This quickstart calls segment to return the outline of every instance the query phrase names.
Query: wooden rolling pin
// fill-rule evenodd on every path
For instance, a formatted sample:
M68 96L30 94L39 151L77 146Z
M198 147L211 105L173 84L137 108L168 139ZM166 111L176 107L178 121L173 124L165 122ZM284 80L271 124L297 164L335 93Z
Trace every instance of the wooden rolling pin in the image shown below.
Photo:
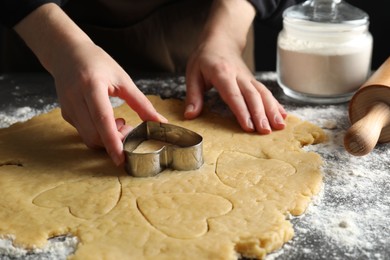
M349 117L352 125L348 130L344 138L344 145L346 150L353 155L360 156L366 155L372 151L378 142L381 143L385 143L390 141L390 56L379 68L361 87L352 98L349 104Z

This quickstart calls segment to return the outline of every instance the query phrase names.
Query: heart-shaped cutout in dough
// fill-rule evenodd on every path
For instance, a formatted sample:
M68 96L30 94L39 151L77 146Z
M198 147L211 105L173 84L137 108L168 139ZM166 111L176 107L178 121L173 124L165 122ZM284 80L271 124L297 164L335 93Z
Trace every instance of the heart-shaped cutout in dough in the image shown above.
M108 213L116 206L119 200L121 192L121 186L117 177L108 177L99 176L97 177L93 177L74 182L67 182L43 192L36 197L33 201L34 204L41 207L52 208L60 208L67 207L72 215L79 218L86 219L92 219ZM93 194L99 194L97 196Z
M137 198L137 204L140 211L148 222L157 229L169 236L180 239L187 239L196 238L202 236L208 232L209 227L208 223L209 219L224 215L232 210L232 203L228 200L220 196L203 193L190 194L182 193L170 193L166 194L159 194Z
M258 158L250 155L238 152L223 152L218 158L216 171L217 175L222 182L230 187L239 188L245 188L261 184L262 183L273 183L277 184L287 177L296 173L296 169L290 164L284 161L273 159ZM268 181L271 179L275 179L275 181Z

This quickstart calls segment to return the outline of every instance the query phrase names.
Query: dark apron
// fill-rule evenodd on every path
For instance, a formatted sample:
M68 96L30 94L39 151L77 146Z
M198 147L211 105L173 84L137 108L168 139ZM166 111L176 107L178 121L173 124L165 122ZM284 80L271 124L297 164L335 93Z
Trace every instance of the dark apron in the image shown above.
M69 0L63 8L68 15L87 33L96 44L100 46L108 53L129 73L162 73L169 72L181 73L185 71L186 62L191 52L195 48L202 28L207 18L212 1L206 0L145 0L141 1L121 0ZM5 39L2 60L3 72L12 72L19 71L26 72L43 70L38 61L14 33L8 32ZM248 43L243 56L250 69L254 70L253 28L251 28L248 38Z

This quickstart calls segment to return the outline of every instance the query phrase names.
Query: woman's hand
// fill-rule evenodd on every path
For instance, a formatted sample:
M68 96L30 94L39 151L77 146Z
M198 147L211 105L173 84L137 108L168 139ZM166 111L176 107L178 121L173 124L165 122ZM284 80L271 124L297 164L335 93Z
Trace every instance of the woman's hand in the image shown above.
M212 87L217 89L221 97L228 105L236 117L242 129L249 132L254 131L264 134L270 133L272 129L283 129L285 125L284 120L286 112L272 94L263 84L256 80L242 58L242 51L245 46L247 34L254 16L254 8L246 1L239 0L223 1L216 0L214 3L198 46L192 54L187 65L186 77L187 81L187 91L185 117L191 119L199 115L202 109L204 92Z
M49 3L41 6L26 17L19 23L14 28L36 55L42 64L54 77L58 96L63 116L65 120L74 126L87 146L93 148L104 147L117 166L124 162L124 156L122 146L123 136L131 129L121 118L115 119L109 96L116 96L124 99L131 108L136 111L142 120L149 120L167 122L165 118L158 113L150 102L139 90L124 70L105 52L99 47L94 44L91 40L62 10L59 6Z
M154 107L141 91L137 87L125 71L105 52L99 47L90 42L86 42L79 47L70 49L59 57L59 61L53 70L53 74L59 100L61 107L63 118L75 127L86 145L91 148L105 147L108 153L117 165L121 164L124 160L122 145L122 141L125 135L130 131L131 127L126 125L124 120L120 118L115 119L109 96L122 98L135 111L136 111L142 120L160 121L165 122L167 121L164 117L157 113Z

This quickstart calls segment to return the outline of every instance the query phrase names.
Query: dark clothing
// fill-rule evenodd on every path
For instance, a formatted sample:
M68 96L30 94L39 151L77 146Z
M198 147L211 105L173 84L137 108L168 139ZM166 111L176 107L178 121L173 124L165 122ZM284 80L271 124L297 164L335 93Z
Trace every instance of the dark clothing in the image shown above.
M62 8L78 25L85 32L90 36L94 43L100 46L108 53L129 73L142 73L171 72L184 73L187 60L191 52L196 46L201 30L205 24L212 1L208 0L146 0L142 1L120 0L70 0L65 2L61 2ZM6 52L3 50L3 68L4 72L15 71L39 71L43 70L36 58L14 33L10 31L5 43ZM247 47L244 51L244 58L249 68L254 70L254 54L253 29L251 29ZM3 0L2 4L9 7L11 2L21 0ZM11 20L15 23L15 19L1 18L12 26Z
M52 3L61 4L62 0L32 0L34 1L28 0L0 0L0 23L1 23L8 27L12 27L34 10L40 6L47 3Z
M131 11L124 14L123 10L129 10L121 7L127 4L126 1L116 1L116 3L107 5L104 1L88 0L33 0L1 0L0 5L0 22L4 24L8 27L12 27L16 24L36 8L46 3L55 3L61 6L72 5L79 5L94 6L94 12L82 13L86 16L85 21L89 21L96 25L104 25L110 27L121 26L109 19L111 14L113 14L123 20L127 20L125 24L129 24L129 20L135 21L144 19L148 11L150 13L162 6L171 4L175 2L180 2L177 0L155 0L149 1L147 0L139 1ZM267 21L272 23L280 19L282 13L285 8L295 3L295 0L249 0L257 10L257 19ZM95 16L96 13L103 13L107 16Z
M0 22L10 28L17 23L33 10L44 3L51 2L61 5L72 19L88 32L99 29L106 32L102 36L92 37L97 44L105 48L103 41L108 41L109 37L118 38L120 34L112 35L113 31L119 31L125 27L127 31L136 30L135 38L139 36L146 41L150 41L147 37L153 37L152 42L159 38L164 41L173 34L177 34L174 28L153 33L150 26L144 31L140 29L145 26L143 21L150 20L162 28L161 22L168 24L187 16L187 22L199 16L198 11L186 10L174 13L166 18L162 17L160 10L175 10L174 6L186 0L149 0L133 1L137 3L130 10L122 7L132 0L0 0ZM305 0L250 0L257 10L255 22L255 50L256 70L265 71L276 70L276 42L278 34L282 27L282 13L290 5L303 2ZM347 2L367 12L370 17L370 31L374 38L372 69L377 69L390 55L390 38L387 34L390 17L387 12L390 8L390 1L384 0L374 4L370 1L362 0L347 0ZM0 51L0 72L19 71L35 71L40 65L32 53L26 48L18 37L9 29L3 36L3 40ZM113 54L120 64L124 64L121 60L126 59L122 52L129 52L129 48L110 48L106 51ZM146 52L153 56L156 50L148 50L139 43L137 48L132 52L139 56ZM175 50L176 54L172 54L172 60L177 60L186 49L182 46L179 50ZM145 60L136 66L140 68L151 65L155 58L151 57L153 61ZM90 10L78 9L80 5L93 6ZM161 69L161 64L156 64L151 66L153 70ZM17 64L14 57L20 57L22 62ZM132 41L128 33L125 41ZM188 40L192 40L195 34L191 34ZM171 54L164 53L159 55L171 56ZM168 71L172 70L173 66L169 65ZM165 46L159 49L167 49ZM10 60L15 64L9 64Z
M123 4L118 0L102 0L97 8L85 15L86 9L82 2L95 0L75 0L63 6L64 11L92 38L93 42L100 46L113 57L128 73L159 72L184 72L187 60L191 52L195 47L202 28L206 21L211 4L210 0L194 0L172 1L167 0L149 1L155 3L147 5L144 1L133 1L134 4ZM133 9L138 10L137 15L133 13ZM103 1L106 6L99 6ZM131 13L135 15L125 15Z

